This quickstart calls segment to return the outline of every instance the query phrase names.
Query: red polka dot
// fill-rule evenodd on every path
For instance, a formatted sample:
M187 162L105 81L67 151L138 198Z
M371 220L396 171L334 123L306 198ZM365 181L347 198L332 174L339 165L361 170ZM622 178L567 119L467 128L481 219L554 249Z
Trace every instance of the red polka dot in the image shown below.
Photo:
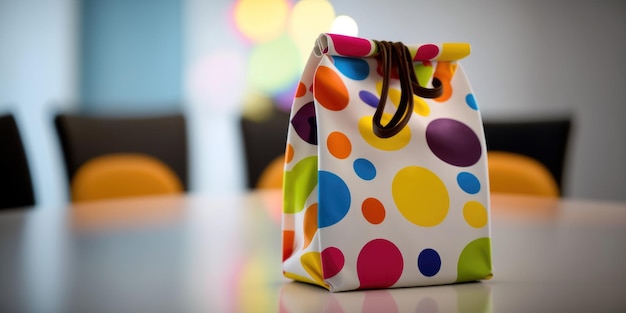
M332 39L335 51L341 55L358 57L362 56L366 56L370 54L372 49L372 45L370 41L366 39L336 34L328 34Z
M388 288L395 284L399 279L403 270L403 259L400 250L390 241L383 239L376 239L367 243L361 250L357 259L357 272L360 283L359 289L375 289Z
M437 45L430 44L426 44L419 47L414 58L414 61L428 61L434 59L439 53L439 49Z
M328 247L321 252L322 267L323 271L323 275L324 279L332 277L338 274L342 270L345 263L345 259L343 253L338 248L334 247Z

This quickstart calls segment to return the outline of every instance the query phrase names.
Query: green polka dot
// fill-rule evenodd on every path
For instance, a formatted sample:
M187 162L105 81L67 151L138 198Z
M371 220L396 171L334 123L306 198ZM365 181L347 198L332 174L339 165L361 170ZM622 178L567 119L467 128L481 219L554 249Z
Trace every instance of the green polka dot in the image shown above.
M294 166L291 171L286 171L284 178L284 204L283 209L284 213L296 213L302 211L304 208L306 200L317 185L318 162L316 156L312 156L303 159Z
M478 238L471 242L464 248L459 257L457 268L458 274L456 282L466 282L484 279L490 276L492 268L491 263L491 247L490 238Z

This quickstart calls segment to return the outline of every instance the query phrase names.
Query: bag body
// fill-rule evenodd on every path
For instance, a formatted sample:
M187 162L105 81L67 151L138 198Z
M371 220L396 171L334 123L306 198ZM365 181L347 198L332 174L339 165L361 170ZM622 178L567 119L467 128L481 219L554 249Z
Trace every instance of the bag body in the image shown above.
M470 45L461 43L408 45L407 57L418 82L412 89L440 90L435 98L426 98L404 92L410 88L403 78L411 73L403 73L399 53L403 45L389 45L391 56L385 58L383 42L334 34L321 34L308 60L292 105L286 148L282 229L283 273L288 278L322 286L333 292L339 291L433 285L479 280L491 277L491 259L489 191L485 143L481 117L470 85L458 60L470 54Z

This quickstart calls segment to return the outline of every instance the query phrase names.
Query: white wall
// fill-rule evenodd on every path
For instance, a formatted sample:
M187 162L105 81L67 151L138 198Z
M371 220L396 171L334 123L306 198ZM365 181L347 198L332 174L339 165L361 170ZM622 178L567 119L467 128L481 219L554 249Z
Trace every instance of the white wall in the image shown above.
M76 5L74 0L0 0L0 113L11 113L15 114L23 138L32 176L37 204L45 203L53 206L67 202L67 187L55 130L52 126L51 113L65 104L75 102L77 92Z

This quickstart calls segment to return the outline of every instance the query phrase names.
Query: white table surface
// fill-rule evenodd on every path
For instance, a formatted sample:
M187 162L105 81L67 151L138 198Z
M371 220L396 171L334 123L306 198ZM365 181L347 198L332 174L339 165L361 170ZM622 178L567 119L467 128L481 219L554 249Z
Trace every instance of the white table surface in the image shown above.
M626 312L626 203L573 200L555 200L514 196L493 195L491 212L494 278L488 281L443 286L331 293L321 288L291 281L282 277L280 231L281 196L279 192L256 192L242 195L194 195L113 200L60 208L33 208L0 213L0 312L353 312Z

